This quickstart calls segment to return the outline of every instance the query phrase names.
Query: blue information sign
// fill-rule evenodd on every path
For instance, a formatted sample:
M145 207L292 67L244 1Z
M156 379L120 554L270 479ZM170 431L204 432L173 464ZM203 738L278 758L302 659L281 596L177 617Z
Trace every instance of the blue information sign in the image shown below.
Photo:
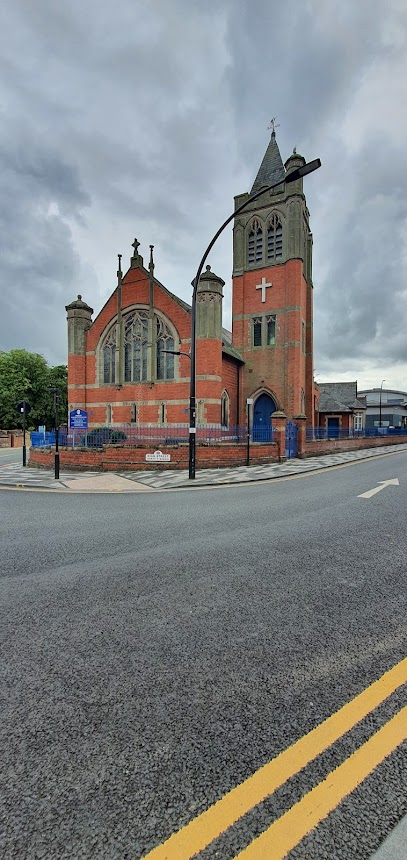
M88 412L79 408L74 410L69 413L70 421L70 429L88 429Z

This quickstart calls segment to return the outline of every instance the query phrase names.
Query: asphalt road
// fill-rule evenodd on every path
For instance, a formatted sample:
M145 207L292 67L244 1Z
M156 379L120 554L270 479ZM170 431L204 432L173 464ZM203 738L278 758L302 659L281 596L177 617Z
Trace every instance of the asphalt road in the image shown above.
M13 463L21 463L22 465L23 453L22 448L0 448L0 466ZM28 452L27 454L27 460L28 458Z
M1 684L0 855L3 860L97 858L138 860L363 691L406 656L406 564L407 454L400 453L294 479L240 487L145 494L80 496L0 491L1 594ZM407 750L399 745L288 854L290 860L367 860L407 809ZM200 852L199 860L231 860L399 713L407 701L405 683L317 756ZM357 496L393 477L400 480L368 499ZM176 849L168 858L179 860Z

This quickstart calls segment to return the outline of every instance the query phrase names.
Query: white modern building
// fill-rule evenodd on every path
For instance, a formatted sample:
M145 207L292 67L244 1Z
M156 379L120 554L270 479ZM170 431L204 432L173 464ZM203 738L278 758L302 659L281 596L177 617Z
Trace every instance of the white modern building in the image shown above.
M407 392L382 388L381 387L365 390L358 390L358 399L366 403L365 425L367 430L380 427L387 428L407 428Z

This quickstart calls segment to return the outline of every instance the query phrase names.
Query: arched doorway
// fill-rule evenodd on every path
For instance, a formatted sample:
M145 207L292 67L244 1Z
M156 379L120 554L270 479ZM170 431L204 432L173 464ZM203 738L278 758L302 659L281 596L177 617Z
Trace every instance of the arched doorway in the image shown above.
M270 442L272 438L271 416L276 410L276 406L271 396L265 393L263 393L256 399L253 410L253 433L252 435L253 441L262 442Z

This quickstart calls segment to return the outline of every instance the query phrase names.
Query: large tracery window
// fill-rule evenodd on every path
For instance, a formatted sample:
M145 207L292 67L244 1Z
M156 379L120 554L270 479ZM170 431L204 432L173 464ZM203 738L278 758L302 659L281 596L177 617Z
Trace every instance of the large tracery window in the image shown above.
M263 233L262 228L258 220L256 219L252 222L252 226L248 234L248 266L262 263L263 251Z
M175 376L175 336L169 325L160 317L155 314L152 332L150 316L147 309L135 309L123 315L123 335L122 370L124 383L131 383L136 384L147 381L162 380L173 380ZM117 325L113 325L102 344L101 351L101 378L104 384L114 384L116 380L116 372L117 354L116 337Z
M170 380L174 379L174 355L167 352L169 350L174 350L174 338L172 333L162 318L157 318L157 368L157 380Z
M147 379L148 325L148 312L143 310L137 310L124 317L124 378L125 382L139 382Z
M116 344L116 327L113 326L105 342L103 349L103 383L115 383L115 366Z
M282 258L282 225L278 215L274 213L272 216L268 225L267 234L267 261L273 261Z

